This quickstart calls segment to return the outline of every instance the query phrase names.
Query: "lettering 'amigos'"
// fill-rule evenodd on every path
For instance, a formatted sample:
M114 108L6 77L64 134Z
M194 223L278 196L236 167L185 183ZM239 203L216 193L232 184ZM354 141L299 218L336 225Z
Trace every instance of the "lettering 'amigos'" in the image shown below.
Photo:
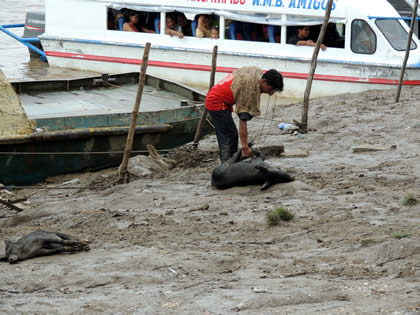
M298 8L319 10L321 8L322 10L326 10L328 2L328 0L291 0L288 7L291 8ZM333 0L332 9L333 11L336 7L336 3Z

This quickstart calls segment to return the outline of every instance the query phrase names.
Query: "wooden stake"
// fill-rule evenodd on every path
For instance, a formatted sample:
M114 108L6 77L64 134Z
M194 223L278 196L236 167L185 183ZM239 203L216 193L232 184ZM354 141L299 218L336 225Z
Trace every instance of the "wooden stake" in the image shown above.
M415 25L416 23L417 12L419 0L415 0L412 13L411 24L409 33L408 38L406 50L405 57L403 61L400 77L395 101L397 103L399 102L402 86L404 76L408 59L409 58L411 43Z
M307 132L308 128L308 119L309 101L312 84L313 79L317 64L317 58L319 53L320 47L324 39L328 24L331 12L333 0L329 0L327 6L326 10L323 24L313 53L311 67L304 95L304 106L302 116L302 122L298 125L302 131Z
M209 91L214 86L215 80L216 67L217 57L218 47L217 45L213 47L212 59L211 72L209 86ZM196 149L197 148L199 140L200 140L201 130L203 126L206 119L208 113L206 108L205 107L201 118L197 127L193 145Z
M146 72L151 44L147 42L144 50L141 68L138 89L134 106L132 113L132 116L125 149L123 159L118 171L121 180L128 184L129 181L129 175L127 170L128 162L132 149L134 138L137 119L139 113L141 100L146 78Z
M12 203L5 200L0 199L0 203L12 209L18 211L16 212L21 212L24 210L16 206Z

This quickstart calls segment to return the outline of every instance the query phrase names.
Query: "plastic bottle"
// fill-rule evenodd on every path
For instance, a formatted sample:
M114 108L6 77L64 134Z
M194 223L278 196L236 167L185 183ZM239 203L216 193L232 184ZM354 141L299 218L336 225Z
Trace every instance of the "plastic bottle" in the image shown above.
M280 123L278 127L280 130L284 130L288 128L286 127L292 125L288 123Z

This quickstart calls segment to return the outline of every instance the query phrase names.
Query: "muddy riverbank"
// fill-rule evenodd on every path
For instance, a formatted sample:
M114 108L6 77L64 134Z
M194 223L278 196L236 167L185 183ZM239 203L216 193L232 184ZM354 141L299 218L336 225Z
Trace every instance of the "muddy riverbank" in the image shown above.
M370 314L420 314L420 204L408 207L402 203L409 194L420 201L420 88L404 88L400 103L394 104L393 91L378 91L318 99L311 102L310 133L297 135L283 134L276 125L301 117L301 104L270 106L262 118L250 121L251 137L259 146L284 144L287 155L268 158L268 163L283 168L296 177L296 182L276 185L261 193L257 185L218 191L210 186L210 171L217 165L216 140L214 135L201 141L198 154L184 148L174 156L179 162L175 169L123 185L110 186L117 169L110 169L99 172L68 175L48 180L48 185L56 185L77 178L72 184L91 189L46 189L47 182L15 193L19 196L29 196L25 211L19 214L0 207L0 240L7 238L15 239L36 229L59 231L90 240L91 250L83 253L37 258L15 265L1 264L0 313L74 314L87 313L138 314ZM294 220L272 227L266 225L265 214L281 205L295 214ZM354 153L355 146L364 152ZM1 242L0 253L5 250Z

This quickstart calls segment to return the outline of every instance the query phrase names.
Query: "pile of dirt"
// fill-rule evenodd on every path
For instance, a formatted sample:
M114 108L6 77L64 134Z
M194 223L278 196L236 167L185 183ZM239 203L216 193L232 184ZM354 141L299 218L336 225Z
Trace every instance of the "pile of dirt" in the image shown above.
M218 162L218 151L205 151L197 149L194 145L189 144L177 149L176 149L174 153L172 158L176 160L176 169L187 169L199 167L204 167L211 166L217 162Z

